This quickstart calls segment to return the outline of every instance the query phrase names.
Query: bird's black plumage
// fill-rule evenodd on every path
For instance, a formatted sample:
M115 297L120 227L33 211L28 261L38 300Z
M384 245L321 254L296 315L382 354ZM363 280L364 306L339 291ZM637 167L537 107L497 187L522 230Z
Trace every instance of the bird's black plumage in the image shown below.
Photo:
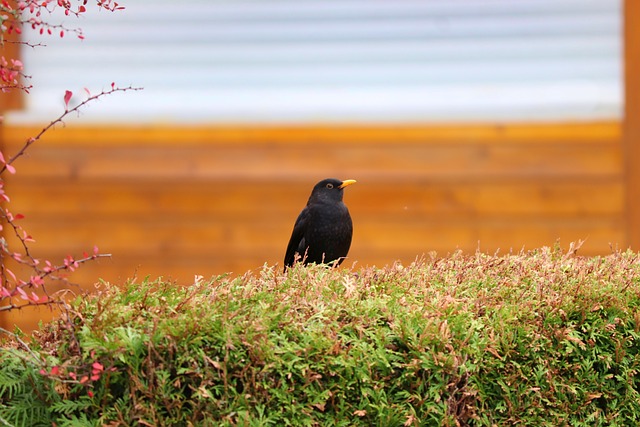
M306 206L301 212L296 220L290 240L287 247L284 261L285 267L292 266L298 255L304 264L313 263L321 263L339 265L347 255L351 244L353 229L352 221L348 210L343 201L344 186L354 184L356 180L341 180L330 178L321 181L315 185L309 198Z

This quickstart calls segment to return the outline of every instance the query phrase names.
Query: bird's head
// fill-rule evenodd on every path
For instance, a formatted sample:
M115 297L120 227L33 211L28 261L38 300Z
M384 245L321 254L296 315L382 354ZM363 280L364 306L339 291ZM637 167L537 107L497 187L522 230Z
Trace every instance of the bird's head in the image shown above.
M351 179L342 181L334 178L329 178L321 181L316 184L313 189L308 202L317 201L342 201L344 188L349 185L356 183L356 181Z

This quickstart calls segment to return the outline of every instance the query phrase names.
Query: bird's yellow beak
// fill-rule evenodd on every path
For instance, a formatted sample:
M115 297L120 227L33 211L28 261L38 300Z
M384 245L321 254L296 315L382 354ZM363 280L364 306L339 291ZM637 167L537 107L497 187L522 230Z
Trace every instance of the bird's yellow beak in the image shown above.
M352 184L356 183L358 181L351 179L347 179L349 180L344 180L340 186L338 188L342 189L343 188Z

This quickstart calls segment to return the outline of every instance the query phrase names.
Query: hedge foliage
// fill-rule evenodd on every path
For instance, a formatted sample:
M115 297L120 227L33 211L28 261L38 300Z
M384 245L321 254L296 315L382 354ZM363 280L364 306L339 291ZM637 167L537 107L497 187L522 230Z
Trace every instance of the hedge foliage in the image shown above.
M30 337L21 338L29 348L14 339L5 341L0 354L0 425L25 426L436 426L619 426L640 425L640 255L631 251L603 257L568 256L556 249L544 248L529 253L502 255L456 253L446 257L428 256L408 266L397 264L385 268L335 269L296 266L284 273L276 266L238 277L221 276L185 287L161 280L121 285L102 284L94 294L77 298L66 313Z

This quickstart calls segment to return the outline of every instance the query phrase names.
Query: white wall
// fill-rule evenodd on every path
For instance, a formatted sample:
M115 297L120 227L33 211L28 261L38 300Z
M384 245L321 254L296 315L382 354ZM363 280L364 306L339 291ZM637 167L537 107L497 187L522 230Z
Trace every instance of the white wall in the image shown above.
M81 20L65 18L66 25L83 27L86 38L83 42L69 35L44 39L25 31L28 40L47 43L47 47L25 49L23 57L34 86L25 112L9 114L9 121L44 122L62 111L64 90L68 89L82 97L83 87L95 92L115 82L120 86L143 86L142 92L113 95L83 111L83 122L102 121L237 123L266 122L426 122L614 119L622 117L621 0L192 0L184 3L171 0L123 0L126 10L110 14L91 7Z

